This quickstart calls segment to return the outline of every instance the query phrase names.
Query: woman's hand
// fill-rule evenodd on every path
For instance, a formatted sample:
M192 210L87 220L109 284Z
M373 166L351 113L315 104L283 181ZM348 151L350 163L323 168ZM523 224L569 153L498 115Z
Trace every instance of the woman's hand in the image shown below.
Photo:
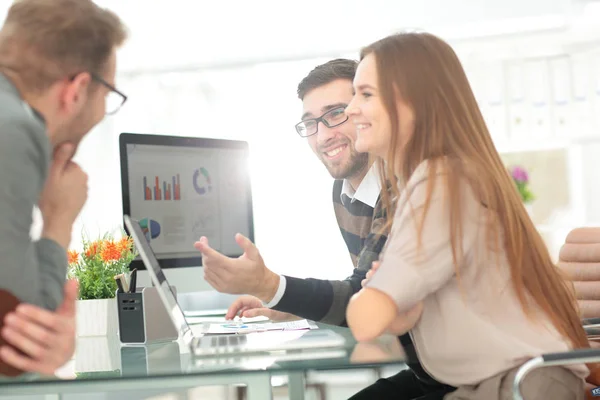
M380 262L378 261L374 261L371 268L367 273L365 279L364 278L361 282L361 287L363 287L364 289L365 286L372 277L379 267L380 266Z

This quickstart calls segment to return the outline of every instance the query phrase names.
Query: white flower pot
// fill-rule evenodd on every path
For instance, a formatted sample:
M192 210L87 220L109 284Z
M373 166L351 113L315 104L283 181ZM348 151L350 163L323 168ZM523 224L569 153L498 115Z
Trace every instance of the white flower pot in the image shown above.
M76 304L76 322L77 336L81 337L104 336L108 336L117 335L118 331L117 310L116 298L109 299L78 300Z

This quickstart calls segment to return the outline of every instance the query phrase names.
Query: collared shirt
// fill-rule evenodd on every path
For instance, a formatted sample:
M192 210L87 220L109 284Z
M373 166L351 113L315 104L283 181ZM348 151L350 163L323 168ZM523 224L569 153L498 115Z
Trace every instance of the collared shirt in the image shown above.
M374 208L380 193L380 181L378 171L376 164L373 164L355 191L353 189L350 183L347 179L343 180L342 190L340 195L342 204L345 204L344 196L348 197L351 204L357 200L373 208ZM287 282L285 276L281 275L278 288L273 298L264 306L270 308L271 308L277 305L283 296L285 292Z
M350 183L346 178L343 182L341 196L342 203L344 203L344 195L349 196L351 203L357 200L373 208L375 207L378 198L381 190L380 178L379 175L377 165L373 164L359 185L359 186L355 192Z

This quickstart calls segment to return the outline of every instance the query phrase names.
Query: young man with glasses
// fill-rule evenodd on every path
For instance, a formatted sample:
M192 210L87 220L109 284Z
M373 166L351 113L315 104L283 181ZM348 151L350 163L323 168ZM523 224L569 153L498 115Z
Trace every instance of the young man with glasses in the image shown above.
M303 105L303 113L300 122L295 127L298 134L307 140L312 150L325 166L334 179L332 199L337 220L354 266L353 275L342 281L311 279L302 279L276 274L266 267L257 248L246 238L238 235L235 240L245 250L241 258L229 258L211 248L206 238L202 238L194 245L202 254L205 279L218 291L233 294L247 293L251 296L240 296L228 310L227 319L239 314L250 317L264 315L273 320L283 320L297 316L335 325L346 325L345 316L347 305L353 294L359 291L367 272L378 258L386 239L379 231L384 222L383 215L378 203L381 188L378 174L367 154L359 153L354 148L356 133L354 125L348 122L345 109L353 97L352 83L357 65L355 61L338 59L316 67L298 85L298 95ZM383 379L355 395L352 399L411 399L426 395L439 398L450 389L436 382L417 364L408 364L411 368L387 379ZM409 335L404 335L401 339L406 351L411 353L412 347Z
M13 296L20 302L28 304L0 319L0 345L0 360L14 369L10 373L27 371L49 374L69 359L74 349L74 311L77 288L75 283L65 283L67 264L66 250L71 240L72 226L87 198L87 176L72 159L80 140L107 114L116 112L127 98L115 88L116 50L126 39L126 30L119 18L111 12L100 8L91 0L20 0L11 5L0 33L0 290L6 298ZM37 204L42 215L43 227L41 238L34 242L30 237L33 209Z

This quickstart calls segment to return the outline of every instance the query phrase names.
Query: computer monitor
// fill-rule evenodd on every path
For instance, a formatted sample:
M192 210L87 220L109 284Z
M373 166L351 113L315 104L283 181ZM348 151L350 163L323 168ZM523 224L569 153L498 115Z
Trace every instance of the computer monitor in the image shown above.
M123 213L138 220L153 251L163 268L202 266L200 254L192 245L202 236L207 236L210 246L223 254L233 257L240 256L243 252L235 241L235 233L241 233L254 241L253 214L251 188L248 166L249 147L246 141L129 133L121 133L119 138ZM139 257L131 263L131 268L145 269L144 264Z

